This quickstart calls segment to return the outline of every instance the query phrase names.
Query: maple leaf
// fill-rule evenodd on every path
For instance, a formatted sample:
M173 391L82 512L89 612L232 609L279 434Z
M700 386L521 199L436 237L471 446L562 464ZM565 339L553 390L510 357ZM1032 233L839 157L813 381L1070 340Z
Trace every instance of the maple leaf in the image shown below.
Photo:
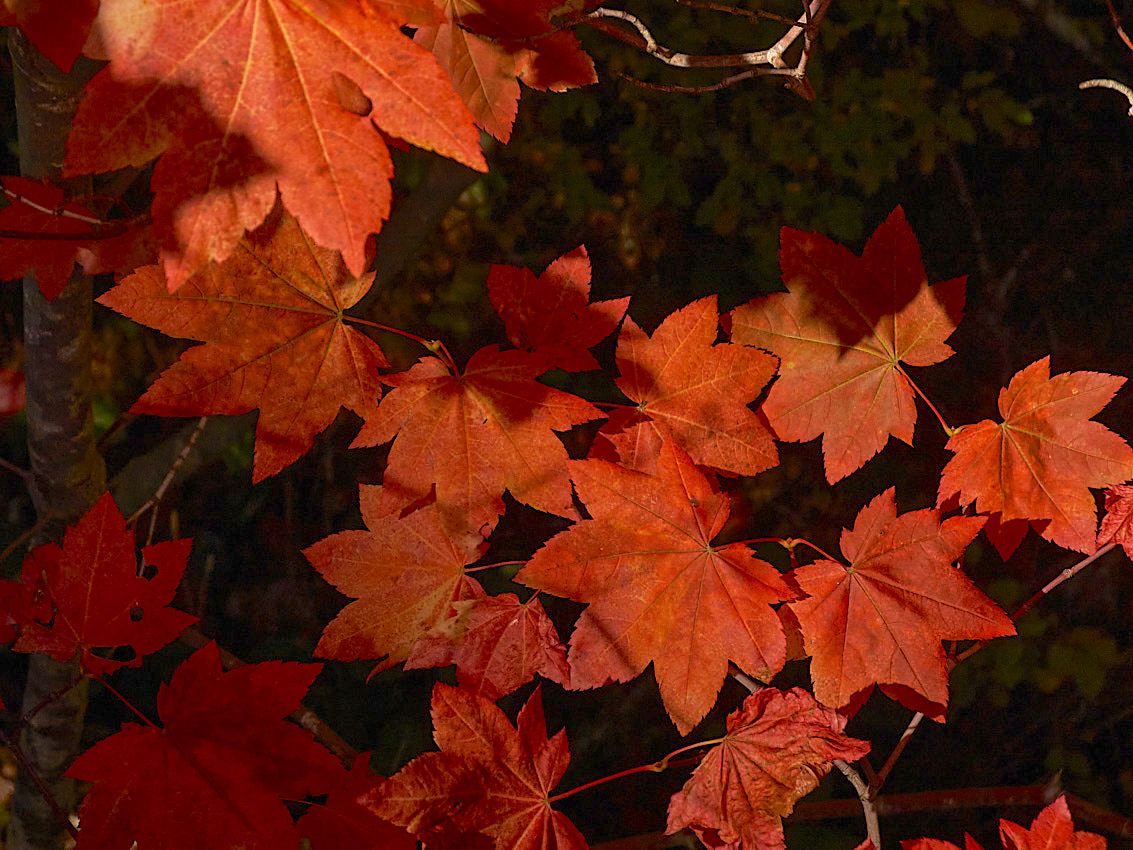
M627 317L619 337L616 356L620 375L615 384L637 404L636 414L649 420L637 426L656 430L658 442L670 434L696 463L751 476L778 464L778 456L771 433L757 414L748 407L775 372L775 359L761 351L730 343L714 345L718 330L717 296L709 296L686 306L666 318L650 337Z
M1000 512L1004 519L1048 520L1041 536L1062 547L1081 552L1092 552L1096 545L1096 507L1090 487L1104 488L1133 478L1133 449L1120 437L1091 418L1103 409L1126 379L1097 372L1064 373L1050 377L1048 356L1018 372L998 397L1002 423L985 420L962 428L949 439L946 448L955 454L942 471L938 503L959 492L961 505L974 503L980 513Z
M168 644L198 618L169 607L186 566L192 540L167 541L142 548L143 561L156 570L150 578L139 575L133 535L108 492L64 533L62 546L50 542L32 550L23 563L22 584L27 591L18 606L8 605L8 612L16 615L20 635L13 649L22 652L44 652L61 662L70 661L79 651L82 668L93 676L104 676L124 666L139 667L144 656ZM126 662L96 655L96 649L130 646L135 656ZM36 602L53 603L53 608L41 603L37 609L26 607ZM42 597L34 588L42 586Z
M785 691L766 687L746 698L742 706L727 717L727 732L721 743L709 750L681 791L674 794L668 807L667 835L691 826L708 848L743 847L776 850L785 847L781 819L790 814L797 800L814 790L837 758L854 762L869 753L870 743L841 735L847 719L820 705L801 687Z
M1104 837L1093 833L1075 831L1066 800L1063 794L1040 811L1029 830L1005 819L1000 819L1000 836L1005 850L1105 850L1107 843ZM901 842L902 850L960 850L955 845L943 840L922 838L915 840ZM981 846L969 835L965 835L965 850L982 850Z
M477 833L490 839L496 850L585 850L588 844L570 820L550 807L550 794L569 765L569 749L564 730L548 737L538 686L520 711L514 728L500 708L482 696L439 683L434 686L432 704L434 738L441 751L421 755L360 801L381 817L410 830L431 847L449 850L474 846Z
M552 623L535 595L524 604L515 593L506 593L494 596L455 601L452 605L456 615L416 642L405 664L405 669L419 669L456 663L458 681L461 686L495 701L529 682L538 673L564 686L569 684L569 671L565 650Z
M478 559L484 550L483 541L473 542L453 533L434 503L402 516L385 508L382 486L360 485L359 492L360 507L367 530L347 530L330 536L303 550L313 567L332 585L357 600L348 604L324 630L315 655L342 660L383 659L374 669L374 673L406 660L413 646L435 626L452 616L452 602L471 596L484 595L479 583L465 574L464 566Z
M63 291L71 276L77 260L89 275L125 268L127 262L146 259L144 240L147 228L114 222L92 225L96 220L91 212L80 204L64 201L63 189L21 177L3 176L0 180L11 201L0 213L0 229L29 234L26 238L0 237L0 279L9 280L21 277L32 269L44 298L51 300ZM98 235L98 227L125 228L122 232L105 239ZM35 234L42 234L45 238L37 239Z
M69 73L75 60L81 54L99 7L99 0L5 0L0 6L0 26L19 26L40 52L49 59L64 73Z
M602 416L599 410L577 396L540 384L533 379L545 369L542 358L519 351L502 351L491 345L473 354L462 374L457 374L438 358L426 356L406 372L384 376L383 381L393 386L363 426L351 447L374 446L394 439L383 481L387 492L402 494L405 503L428 496L435 486L437 504L455 528L464 522L471 530L493 526L503 511L502 495L506 488L516 499L539 510L567 517L575 515L566 465L569 456L555 433Z
M793 577L810 598L788 604L800 623L806 650L812 655L811 672L816 699L838 709L862 698L874 684L905 705L942 722L947 701L947 664L941 640L984 639L1015 634L1014 624L996 604L977 589L962 571L952 565L986 522L984 517L952 517L941 523L938 510L925 509L897 515L894 487L882 492L858 513L853 529L843 529L840 546L850 567L827 559L794 569Z
M284 801L327 792L343 768L329 752L315 742L311 733L283 719L294 710L323 665L274 662L247 665L224 673L216 644L211 642L184 661L157 694L157 711L165 728L128 723L118 733L95 744L73 763L65 775L94 783L80 810L79 850L129 848L133 843L150 848L225 847L271 850L298 846L299 837Z
M945 342L956 327L963 309L965 277L928 285L915 236L898 206L867 242L861 258L821 235L787 228L781 230L780 266L789 293L777 293L736 308L723 321L733 341L766 349L780 357L779 379L772 387L762 407L779 439L804 442L821 436L826 478L832 484L858 469L885 446L891 435L911 445L917 416L913 387L901 365L926 366L941 362L955 353Z
M520 4L506 10L505 36L500 39L498 26L488 25L491 38L475 33L476 25L491 19L490 5L470 0L442 0L446 20L439 25L419 27L414 40L432 52L449 75L455 88L471 111L480 127L502 142L508 142L516 114L520 92L517 76L534 89L560 91L597 82L593 61L585 53L573 33L563 30L555 32L549 13L563 11L563 7L540 9L538 4ZM512 22L525 11L535 15L520 28L536 38L517 40Z
M1120 543L1129 557L1133 559L1133 485L1116 485L1105 492L1105 506L1106 514L1103 519L1099 530L1097 543L1099 547L1111 542Z
M785 662L785 638L772 604L794 596L776 570L741 544L712 545L712 541L729 516L730 498L713 490L686 453L669 439L661 447L656 476L629 470L602 460L571 461L571 477L591 516L552 538L517 575L517 582L589 604L580 618L570 642L571 688L585 689L634 678L652 661L664 705L681 734L687 734L712 706L726 676L729 660L756 677L767 681Z
M176 0L102 0L98 21L100 57L111 61L88 85L68 139L65 174L96 173L145 164L161 154L152 179L154 225L161 238L169 287L175 289L209 259L222 260L233 250L245 230L255 228L274 207L277 185L284 203L318 244L341 251L352 274L360 275L365 267L364 242L388 216L393 165L381 132L485 170L473 119L433 56L401 31L401 24L421 25L435 21L432 3L354 2L267 0L203 0L188 7ZM370 104L363 115L341 102L344 79Z
M585 246L579 246L551 263L538 278L527 268L493 264L488 276L488 291L493 306L505 323L508 338L516 347L546 356L548 368L559 368L572 372L599 368L599 364L588 350L610 334L622 319L628 306L629 297L593 303L589 302L591 269Z
M290 215L278 208L276 215L242 241L236 252L222 264L206 267L175 293L168 293L161 266L142 267L97 300L102 304L163 333L208 342L188 350L132 405L131 412L171 416L245 413L258 407L253 483L275 474L310 450L315 436L333 422L341 406L366 416L374 407L382 389L377 369L388 364L378 345L359 331L344 326L344 310L355 304L371 286L372 274L355 280L344 267L340 254L314 245Z
M311 850L413 850L418 845L414 838L405 830L377 817L372 811L359 803L359 799L372 790L383 778L370 776L367 770L369 754L363 753L356 758L349 773L341 776L331 789L326 804L312 805L296 823L297 832L310 841Z

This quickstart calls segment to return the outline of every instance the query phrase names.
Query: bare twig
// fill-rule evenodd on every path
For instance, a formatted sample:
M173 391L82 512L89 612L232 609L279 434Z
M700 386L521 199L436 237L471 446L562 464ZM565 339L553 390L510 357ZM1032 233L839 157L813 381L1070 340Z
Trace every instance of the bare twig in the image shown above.
M868 837L875 848L881 848L880 832L878 814L872 798L870 790L859 774L851 766L841 759L836 759L833 763L846 777L857 793L862 807L866 823Z
M127 525L131 525L148 509L154 509L147 538L147 545L152 542L157 513L156 508L176 475L181 468L208 421L209 416L202 416L155 492L127 521Z
M1133 42L1124 30L1119 17L1112 3L1112 0L1105 0L1111 19L1112 24L1119 36L1128 48L1133 52Z
M916 712L911 719L905 730L884 764L872 780L870 787L871 798L876 797L888 775L919 725L924 716L922 712Z
M1133 89L1126 85L1116 80L1102 78L1088 80L1079 84L1079 89L1083 90L1088 88L1099 87L1109 88L1119 92L1125 96L1129 102L1130 106L1128 113L1133 118Z

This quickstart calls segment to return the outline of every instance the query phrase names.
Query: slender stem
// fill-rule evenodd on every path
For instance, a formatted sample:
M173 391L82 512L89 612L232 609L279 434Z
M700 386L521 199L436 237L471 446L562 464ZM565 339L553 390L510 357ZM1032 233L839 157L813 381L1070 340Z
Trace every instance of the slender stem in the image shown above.
M1122 40L1129 49L1133 52L1133 42L1124 30L1119 17L1112 3L1112 0L1105 0L1111 19L1112 24Z
M524 560L513 560L472 567L466 567L464 571L466 573L481 571L507 566L522 565L528 562Z
M675 761L668 761L674 753L671 754L661 761L632 768L589 782L577 787L550 797L548 801L552 803L617 779L636 774L647 772L661 772L669 767L698 763L699 759L695 758L680 759ZM700 744L695 744L681 749L689 749L709 743L717 742L704 742Z
M37 534L52 517L50 514L42 518L34 525L22 533L0 553L0 563L4 560L16 549L28 540Z
M929 408L939 421L943 429L948 436L952 436L955 432L949 425L928 397L910 377L905 371L901 363L898 362L896 366L897 371L903 376L914 391L927 404Z
M876 797L888 775L919 725L924 716L922 712L916 712L912 717L902 735L885 762L870 783L870 791L871 797Z
M156 725L113 687L101 676L93 676L98 681L136 715L148 726L155 729L161 728Z
M351 322L398 335L416 342L441 358L454 373L460 373L454 360L441 340L429 340L414 333L358 317L348 315L343 317Z
M78 830L71 821L68 813L64 811L47 785L39 774L34 765L27 757L14 739L9 738L4 731L0 728L0 742L14 754L20 766L21 773L34 784L59 821L67 831L73 840L78 840Z
M3 458L0 458L0 469L4 469L23 479L26 484L29 480L30 482L31 474L30 470L26 470L15 465Z
M147 539L147 546L152 540L157 507L177 473L182 467L208 421L208 416L202 416L162 481L151 497L127 521L127 525L131 525L148 509L153 508L154 510Z

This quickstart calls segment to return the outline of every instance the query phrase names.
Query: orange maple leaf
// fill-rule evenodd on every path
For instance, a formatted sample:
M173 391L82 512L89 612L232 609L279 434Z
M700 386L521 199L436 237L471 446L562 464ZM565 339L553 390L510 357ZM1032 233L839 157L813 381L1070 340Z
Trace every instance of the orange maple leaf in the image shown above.
M727 732L721 743L709 750L681 791L673 795L668 810L667 835L691 826L708 848L748 847L763 850L782 850L784 841L781 819L792 812L795 802L816 788L836 758L854 762L869 753L870 743L842 735L846 718L820 705L801 687L785 691L766 687L746 698L742 706L727 717Z
M474 115L479 126L504 144L510 138L520 95L517 77L534 89L560 91L597 82L593 61L586 55L574 34L566 30L557 31L550 17L567 11L561 4L541 8L540 4L525 2L509 10L505 18L517 19L521 10L536 23L524 22L533 38L517 40L514 31L501 37L499 26L488 25L489 38L475 32L477 23L485 22L492 11L474 0L442 0L445 21L436 26L423 26L417 30L415 41L431 51L448 73L455 88Z
M794 569L793 576L808 598L788 604L800 623L806 651L812 656L811 673L817 700L836 709L860 701L874 684L909 707L942 721L947 700L947 665L941 640L981 639L1016 634L1012 620L951 563L959 557L986 521L984 517L954 517L941 522L937 511L926 509L897 515L894 488L887 489L861 510L852 529L843 529L840 548L850 567L827 559Z
M548 738L539 687L521 709L514 728L500 708L482 696L438 683L434 687L432 699L434 738L441 751L418 756L395 775L360 800L381 817L414 833L430 847L440 850L493 847L497 850L587 850L586 840L566 816L550 807L550 794L570 763L569 745L563 730Z
M1103 519L1099 530L1097 543L1099 547L1111 542L1118 543L1122 546L1129 557L1133 560L1133 485L1118 485L1107 490L1105 496L1105 506L1106 514Z
M184 661L157 694L157 710L165 728L126 723L120 732L95 744L74 762L65 775L95 783L82 802L78 849L171 846L170 823L176 824L176 846L231 847L266 850L298 846L299 838L285 801L326 793L343 768L331 753L315 742L313 734L283 719L295 710L323 665L272 661L223 671L216 643L210 643Z
M623 423L614 419L602 433L613 433L612 440L621 452L628 443L647 441L657 445L670 434L695 463L745 475L754 475L778 464L778 455L772 435L757 413L749 408L775 371L775 359L763 352L732 343L714 344L719 330L716 296L709 296L690 304L666 318L650 337L628 318L623 323L616 354L620 376L615 383L636 405L636 415L648 421L635 423L623 433L615 432ZM643 428L657 432L654 437L633 432Z
M342 406L366 416L375 406L382 390L377 368L388 365L378 345L360 332L344 325L344 312L367 292L373 275L357 279L350 276L337 253L314 245L291 216L279 209L262 227L244 239L233 256L198 273L176 293L168 293L161 266L144 266L98 299L100 303L164 333L208 342L188 350L132 406L131 412L171 416L245 413L258 407L253 483L278 472L310 449L315 435L331 425Z
M569 456L555 433L603 416L599 410L578 397L534 381L545 368L544 358L518 351L502 351L490 345L472 355L463 373L458 373L436 357L425 357L406 372L385 376L383 380L393 386L363 426L352 446L374 446L394 439L383 481L386 491L403 498L403 505L428 496L435 486L436 501L454 529L462 522L472 532L493 527L503 511L502 495L506 489L514 498L539 510L568 517L575 516L566 464Z
M360 507L367 530L349 530L336 533L304 549L304 554L315 568L330 584L357 600L348 604L324 630L316 649L316 656L342 660L383 659L372 672L380 671L406 660L417 641L454 614L452 602L485 594L477 581L465 575L464 566L480 558L485 543L453 532L434 503L403 515L389 509L382 486L360 485L359 492Z
M1005 819L1000 819L1000 836L1005 850L1105 850L1107 843L1103 836L1075 830L1064 794L1042 809L1033 822L1029 830ZM901 842L902 850L960 850L956 845L943 840L924 838ZM982 846L969 835L965 835L965 850L982 850Z
M980 513L1001 512L1003 519L1049 520L1041 531L1043 538L1065 548L1088 553L1096 549L1097 527L1096 505L1090 487L1105 488L1133 478L1133 449L1119 436L1091 418L1103 409L1126 380L1121 377L1092 372L1065 373L1050 377L1048 356L1019 371L999 394L999 409L1004 422L983 421L963 427L949 439L946 447L955 454L942 471L937 504L959 492L961 505L974 504Z
M24 561L21 585L6 581L0 595L19 629L15 651L48 653L59 662L70 661L78 653L82 669L98 677L122 668L141 666L144 656L162 648L198 619L193 616L169 607L185 569L192 540L170 540L142 548L143 561L155 570L150 577L140 576L133 535L108 492L64 533L62 544L49 543L33 549ZM130 646L135 654L129 661L103 657L94 650ZM8 596L21 587L27 592Z
M200 0L189 5L173 0L103 0L97 21L97 52L111 63L89 83L69 137L65 170L68 175L143 165L161 154L151 184L156 194L152 210L170 288L175 289L208 259L223 260L233 250L245 230L255 228L274 207L277 185L284 203L318 244L341 251L352 274L360 275L365 267L364 243L388 216L393 165L381 132L485 170L474 120L433 56L400 30L402 24L424 25L435 20L434 4L356 0L352 2L269 0Z
M783 227L781 234L780 265L788 293L776 293L739 307L725 317L724 325L734 341L767 349L780 357L779 380L773 385L762 407L779 439L806 442L821 435L826 477L831 484L855 471L879 452L892 435L911 445L917 416L914 390L901 365L926 366L943 361L955 353L945 342L957 326L963 309L965 277L928 286L916 239L899 206L868 240L861 258L821 235Z
M714 491L686 453L670 439L662 445L656 476L634 471L600 460L573 461L570 470L577 490L591 516L552 538L517 575L518 582L588 604L570 640L571 688L585 689L634 678L652 661L664 705L681 734L687 734L710 710L724 681L729 660L761 680L769 680L784 664L786 644L780 622L771 604L794 596L777 571L741 544L713 545L711 541L729 518L730 497Z
M459 686L494 700L512 692L533 679L537 673L565 686L569 683L569 671L565 649L554 626L535 595L524 604L515 593L453 601L454 615L416 643L405 663L405 669L416 669L456 664Z
M598 363L588 349L607 337L622 319L628 306L629 297L590 303L591 266L585 246L580 246L552 262L538 278L527 268L494 264L488 274L488 291L491 302L505 324L508 339L518 348L537 353L547 358L547 368L559 368L569 371L581 371L600 368Z

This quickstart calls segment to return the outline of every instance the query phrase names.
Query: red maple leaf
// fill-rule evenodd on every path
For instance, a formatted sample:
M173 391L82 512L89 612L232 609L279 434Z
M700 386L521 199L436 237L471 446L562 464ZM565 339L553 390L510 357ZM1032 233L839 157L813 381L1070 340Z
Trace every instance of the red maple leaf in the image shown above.
M963 309L965 277L928 286L916 239L899 206L868 240L861 258L821 235L783 227L781 234L780 265L788 293L777 293L739 307L725 317L724 325L734 341L767 349L780 357L779 380L773 385L762 407L779 439L805 442L821 436L827 481L834 483L857 469L879 452L892 435L911 445L917 416L914 390L901 365L926 366L943 361L955 353L945 342L957 325Z
M26 592L8 609L18 622L20 636L13 648L20 652L46 652L59 662L70 661L79 651L81 665L90 675L103 676L124 666L139 667L144 656L168 644L198 618L169 607L186 566L192 540L167 541L142 548L143 562L156 570L150 578L139 574L133 534L107 492L64 535L62 546L51 542L31 550L23 564L22 585ZM94 650L130 646L135 656L127 661L101 657Z
M616 354L620 376L615 383L637 405L635 414L648 420L633 427L655 430L657 443L670 434L697 464L752 476L779 463L773 436L759 416L749 407L774 373L776 360L763 352L732 343L714 344L719 330L716 296L709 296L688 305L666 318L650 337L628 318L623 323ZM621 439L639 440L646 438L635 435Z
M554 433L602 416L600 410L578 397L534 381L545 368L542 358L519 351L502 351L490 345L473 354L462 375L436 357L425 357L406 372L385 376L383 380L393 386L364 425L351 447L378 445L394 439L383 481L387 492L401 496L404 504L429 496L435 485L436 501L454 529L462 523L472 531L493 526L503 511L502 495L506 489L514 498L539 510L568 517L574 516L565 447Z
M382 486L361 485L359 491L361 512L368 530L348 530L329 536L303 551L316 570L332 585L357 600L347 605L325 629L316 649L317 656L342 660L384 659L373 671L378 672L405 660L418 640L453 615L452 602L484 594L478 582L466 575L463 567L481 557L484 541L453 533L434 503L403 515L387 510Z
M816 788L836 758L854 762L869 753L869 743L842 735L846 719L830 709L820 706L810 694L798 687L787 691L765 688L747 697L742 706L727 717L727 732L721 743L709 750L681 791L673 795L668 810L667 835L691 826L708 848L745 847L775 850L785 847L781 819L792 812L795 802Z
M365 267L364 242L388 216L393 165L381 132L484 170L474 120L432 55L400 30L401 25L434 23L436 10L430 2L308 0L301 4L278 0L201 0L188 7L174 0L103 0L97 22L100 54L111 63L89 83L68 139L66 174L96 173L145 164L161 154L151 185L156 194L152 210L170 288L175 289L209 259L224 260L247 229L256 228L275 205L277 185L284 203L318 244L341 251L352 274L360 275Z
M962 428L949 439L946 447L955 454L942 471L938 504L958 492L962 506L974 503L980 513L1001 512L1003 519L1049 520L1041 535L1059 546L1081 552L1092 552L1096 546L1097 530L1096 505L1089 487L1105 488L1133 478L1133 448L1099 422L1091 421L1125 382L1125 378L1094 372L1065 373L1050 377L1048 356L1018 372L998 397L1003 423L986 420Z
M477 125L505 144L510 137L520 94L517 76L534 89L560 91L597 82L593 61L585 53L573 33L563 30L555 32L549 13L561 14L566 9L560 4L540 10L537 4L524 3L507 10L506 19L514 19L526 12L533 12L537 23L526 25L532 39L499 38L499 27L488 25L491 38L475 33L477 23L484 23L492 10L473 0L444 0L445 21L437 26L425 26L418 29L415 40L434 54L448 73L456 90L462 97L475 117Z
M1068 806L1064 794L1046 806L1036 817L1029 830L1005 819L1000 819L1000 836L1005 850L1105 850L1107 843L1103 836L1092 833L1075 831ZM901 843L902 850L960 850L955 845L943 840L922 838ZM969 836L965 834L965 850L982 850L981 846Z
M565 687L569 681L569 670L565 650L552 623L535 595L524 604L515 593L507 593L494 596L455 601L451 604L456 614L417 642L405 663L405 669L416 669L456 664L459 685L494 701L532 680L537 672Z
M570 638L571 688L585 689L634 678L652 661L664 705L681 734L687 734L711 708L726 676L729 660L756 677L767 681L785 662L785 638L772 604L794 596L776 570L741 544L711 544L729 516L730 498L715 491L685 453L671 439L662 445L656 476L632 471L601 460L572 461L571 474L579 495L592 517L553 537L517 575L517 582L589 604Z
M550 808L550 794L569 765L569 749L564 730L548 738L539 687L520 711L515 728L494 702L464 690L438 683L434 687L432 701L434 738L441 751L421 755L360 801L381 817L410 830L431 848L450 850L487 846L502 850L585 850L587 845L579 830L562 814Z
M369 775L367 768L369 753L363 753L356 758L350 772L338 776L325 804L310 806L307 811L295 824L299 834L310 841L311 850L413 850L418 844L409 832L376 816L371 810L360 803L359 799L374 789L384 778Z
M246 237L230 259L202 270L176 293L168 293L161 266L143 267L98 299L100 303L164 333L208 342L188 350L132 406L131 412L171 416L245 413L258 407L253 483L275 474L310 450L315 435L331 424L343 406L364 416L374 408L382 390L377 368L388 365L378 345L360 332L344 325L344 310L356 303L369 288L373 275L353 279L337 253L314 245L291 216L279 209L260 229Z
M1111 542L1121 544L1128 556L1133 560L1133 485L1116 485L1105 492L1105 506L1106 514L1103 519L1099 530L1097 543L1099 547Z
M137 845L151 848L198 847L239 847L268 850L298 846L299 837L284 801L327 792L343 766L305 730L283 719L296 708L323 665L272 661L223 671L216 643L209 643L181 664L157 694L157 711L165 728L126 723L120 732L101 741L79 756L65 774L94 784L80 808L79 850L113 850Z
M941 640L982 639L1015 634L1014 624L996 604L977 589L962 571L952 565L985 523L984 517L954 517L941 522L937 511L926 509L897 515L894 488L887 489L860 511L853 529L843 529L840 550L851 566L824 559L796 569L793 577L810 598L788 604L800 623L806 649L810 654L815 697L823 704L838 708L860 700L875 683L900 702L937 720L943 720L947 697L947 663Z
M581 371L599 368L599 364L588 350L610 334L622 319L628 306L629 297L594 303L589 302L591 269L585 246L579 246L551 263L538 278L527 268L493 264L488 276L488 291L492 304L505 323L508 338L516 347L546 356L548 368L559 368L569 371Z
M11 202L0 211L0 229L26 234L26 238L12 236L0 237L0 279L12 280L34 269L38 286L46 299L52 300L63 290L71 276L76 262L80 262L87 274L108 272L127 267L126 263L147 261L146 240L148 229L139 225L130 226L122 222L100 223L87 208L77 203L65 202L63 189L20 177L4 176L0 180ZM106 239L98 235L100 231L115 234ZM35 238L38 233L48 238Z
M64 73L69 73L75 60L79 56L91 30L91 26L99 7L99 0L5 0L0 5L0 26L19 26L31 42Z

